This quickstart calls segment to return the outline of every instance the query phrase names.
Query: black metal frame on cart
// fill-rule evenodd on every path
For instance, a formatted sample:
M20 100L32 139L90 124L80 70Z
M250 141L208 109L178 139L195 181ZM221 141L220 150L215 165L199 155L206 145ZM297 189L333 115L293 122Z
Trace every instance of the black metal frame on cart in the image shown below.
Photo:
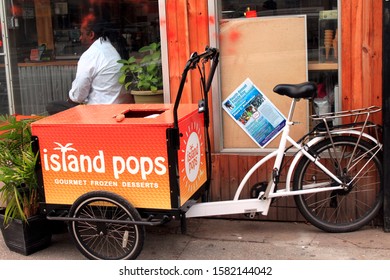
M198 68L201 74L202 90L204 95L202 100L199 103L199 113L204 113L204 130L205 128L207 179L205 185L203 187L204 191L208 192L211 177L211 153L210 140L208 131L209 125L209 116L208 95L218 62L219 54L215 48L206 48L205 52L201 54L193 53L185 66L174 105L173 112L174 122L173 127L166 130L168 159L169 165L169 177L171 189L171 203L172 208L179 208L180 201L178 159L178 152L180 148L180 139L181 135L179 129L178 111L187 75L189 71L198 67L198 63L202 61L203 67L205 63L211 60L213 61L210 70L210 71L207 81L205 75L205 69Z
M167 128L166 132L168 161L169 167L169 178L171 194L171 208L179 210L178 214L181 219L181 229L183 233L186 232L185 208L190 206L192 200L197 199L202 195L206 201L208 197L211 178L211 150L209 132L209 116L208 95L217 66L219 62L219 52L214 48L206 47L206 51L200 54L194 52L187 62L183 71L177 95L175 101L173 111L174 123L172 128ZM204 127L206 146L206 158L207 180L197 191L190 200L186 202L188 205L180 206L180 196L178 152L180 148L180 138L182 136L179 130L178 110L187 76L188 72L197 68L199 70L202 87L203 97L198 104L198 112L204 114ZM205 77L205 65L208 61L212 61L212 63L208 77ZM199 67L199 63L202 63L202 67Z

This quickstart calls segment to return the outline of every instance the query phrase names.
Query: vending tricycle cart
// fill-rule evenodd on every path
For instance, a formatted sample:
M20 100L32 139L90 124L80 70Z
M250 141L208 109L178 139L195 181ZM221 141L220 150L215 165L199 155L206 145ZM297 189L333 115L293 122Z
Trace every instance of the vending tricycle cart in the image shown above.
M184 209L188 208L187 204L192 203L207 192L210 176L209 143L207 131L208 121L207 95L218 61L218 51L213 48L207 48L203 54L193 53L186 65L175 104L126 104L104 105L81 105L32 123L32 133L39 147L40 158L39 171L42 184L42 200L41 209L49 220L60 220L69 222L69 230L79 250L87 257L93 259L132 259L137 257L142 248L144 240L144 226L162 224L173 218L182 218L182 229L185 229ZM197 104L179 104L188 71L197 67L199 63L203 64L202 77L204 98ZM204 77L206 62L213 61L208 79Z

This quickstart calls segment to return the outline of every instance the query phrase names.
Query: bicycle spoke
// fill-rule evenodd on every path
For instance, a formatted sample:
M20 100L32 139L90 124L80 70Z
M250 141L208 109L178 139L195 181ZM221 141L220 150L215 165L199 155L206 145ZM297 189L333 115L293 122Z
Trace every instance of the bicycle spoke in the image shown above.
M135 221L134 216L138 215L135 209L128 206L128 202L115 194L104 192L92 192L85 195L75 202L70 211L73 217L85 219L90 219L90 221L72 221L72 226L71 233L82 253L89 258L96 259L131 259L138 255L143 246L144 231L140 230L140 226L130 224L116 223L116 221ZM96 193L97 197L92 196Z
M314 153L324 166L334 173L343 184L342 188L330 191L318 192L310 194L304 194L294 197L300 211L307 220L323 230L334 232L342 232L355 230L368 223L378 212L382 203L381 178L381 162L377 155L377 148L370 144L349 136L334 137L333 141L327 140L318 143L312 148ZM337 186L314 162L304 159L299 163L294 178L294 189L303 190L317 186L317 190L322 187Z

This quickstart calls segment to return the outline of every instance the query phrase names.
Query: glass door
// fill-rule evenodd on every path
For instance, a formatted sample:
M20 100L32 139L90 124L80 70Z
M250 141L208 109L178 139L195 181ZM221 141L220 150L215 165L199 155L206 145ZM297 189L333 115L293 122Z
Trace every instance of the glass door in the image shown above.
M1 21L0 30L0 85L0 114L14 114L14 105L13 107L11 76L9 54L8 34L7 29L8 29L6 4L6 0L0 0L0 23ZM8 18L12 21L12 17Z

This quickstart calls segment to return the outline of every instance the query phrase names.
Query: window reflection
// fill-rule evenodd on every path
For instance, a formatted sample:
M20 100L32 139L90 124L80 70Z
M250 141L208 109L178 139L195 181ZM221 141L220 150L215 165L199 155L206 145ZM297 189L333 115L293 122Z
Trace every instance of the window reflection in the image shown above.
M112 27L126 39L128 52L135 52L140 48L153 42L160 41L158 0L124 0L120 1L114 0L43 0L36 6L37 1L32 1L14 0L10 13L10 17L18 24L10 28L15 38L15 45L19 62L24 62L30 58L30 51L42 44L46 45L49 57L45 57L46 60L51 59L77 59L83 51L79 40L80 32L80 26L84 16L92 12L97 16L110 23Z
M66 58L67 56L78 55L83 51L81 47L79 39L80 33L80 24L87 13L93 11L93 13L111 24L112 28L116 29L125 39L127 43L128 52L134 52L143 46L150 44L152 42L159 41L158 1L93 1L89 5L78 0L69 0L66 2L54 2L54 11L53 22L56 56L62 58Z
M9 40L10 57L12 62L13 98L15 105L15 113L28 115L33 114L45 114L45 108L47 103L54 100L66 100L73 80L75 76L77 62L84 50L80 42L80 28L83 18L91 12L101 19L108 23L115 32L126 44L125 53L132 57L140 48L153 42L160 42L158 0L43 0L37 1L13 0L6 2L6 6ZM3 106L3 98L0 105Z

